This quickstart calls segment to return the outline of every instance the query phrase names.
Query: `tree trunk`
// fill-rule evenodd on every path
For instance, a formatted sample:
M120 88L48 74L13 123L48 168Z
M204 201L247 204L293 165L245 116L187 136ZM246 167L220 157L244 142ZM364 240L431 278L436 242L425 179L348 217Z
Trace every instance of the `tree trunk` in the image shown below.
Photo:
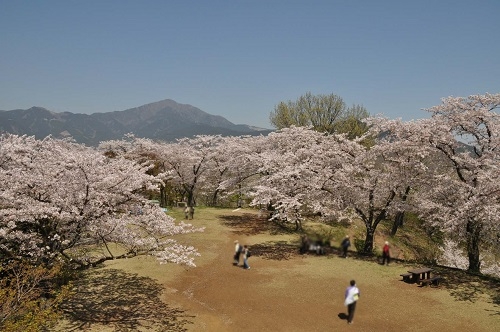
M295 231L300 231L301 229L301 224L299 220L297 218L295 221Z
M398 229L398 227L403 226L405 211L398 211L398 212L395 217L395 218L391 231L391 236L394 236L396 233ZM402 197L402 201L405 202L407 199L410 192L411 188L410 186L407 186L405 190L405 192Z
M295 224L296 226L295 231L301 231L302 229L302 225L301 221L300 214L297 210L295 213Z
M167 207L168 204L166 190L165 186L161 185L160 188L160 206L163 207Z
M374 234L377 227L380 222L385 218L387 213L387 209L393 200L397 193L393 190L387 200L383 209L379 213L375 218L376 211L374 201L374 190L370 190L369 197L370 207L367 215L365 215L361 209L355 208L357 213L363 220L366 227L366 234L365 241L362 254L372 255L374 246Z
M190 208L191 207L195 206L194 195L194 194L193 190L188 190L187 193L187 204Z
M399 226L403 226L403 222L405 213L405 211L398 211L395 217L392 227L391 232L391 236L395 236Z
M213 207L216 207L217 205L217 200L219 191L220 190L216 189L213 194L212 197L212 199L211 203Z
M469 262L468 272L480 273L480 267L481 263L479 255L480 238L480 234L482 229L482 226L480 222L473 219L469 219L467 223L466 231L467 241L467 250Z
M237 207L240 208L242 207L242 203L241 205L242 199L242 195L241 190L242 188L241 181L238 186L239 188L238 192L238 196Z
M372 227L368 227L367 225L366 229L367 231L364 244L363 250L362 254L371 254L373 253L374 239L374 230Z

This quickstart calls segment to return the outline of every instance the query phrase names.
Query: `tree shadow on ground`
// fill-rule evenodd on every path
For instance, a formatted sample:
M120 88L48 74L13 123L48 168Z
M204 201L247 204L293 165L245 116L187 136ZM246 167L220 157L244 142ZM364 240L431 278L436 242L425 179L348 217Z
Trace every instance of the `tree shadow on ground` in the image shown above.
M75 283L75 291L73 296L61 305L65 318L69 321L69 325L64 331L85 331L103 325L116 331L135 331L145 329L152 331L187 331L186 325L191 323L186 319L193 316L187 316L183 310L168 307L160 298L163 287L150 278L144 277L114 269L105 269L100 268L86 271Z
M492 305L494 306L491 311L491 315L500 315L500 279L491 276L472 274L462 270L448 267L438 266L431 267L435 270L435 274L440 275L443 279L439 286L445 287L456 300L474 303L480 296L485 295L490 297Z
M294 231L289 228L289 225L279 223L267 220L264 216L261 216L257 214L245 213L241 215L224 215L219 217L223 222L224 225L231 228L234 233L240 235L254 235L262 233L267 233L274 235L294 233Z
M299 255L298 247L295 245L287 243L283 241L276 242L264 242L266 243L253 244L250 249L253 256L258 256L265 259L274 260L287 260L294 256Z
M225 226L230 228L232 232L238 235L254 235L266 233L273 235L296 233L286 226L266 219L265 215L246 213L241 215L224 215L219 217ZM276 260L287 260L291 257L299 254L299 249L298 245L290 244L285 241L272 241L258 244L253 244L251 247L252 256L258 256L265 259Z

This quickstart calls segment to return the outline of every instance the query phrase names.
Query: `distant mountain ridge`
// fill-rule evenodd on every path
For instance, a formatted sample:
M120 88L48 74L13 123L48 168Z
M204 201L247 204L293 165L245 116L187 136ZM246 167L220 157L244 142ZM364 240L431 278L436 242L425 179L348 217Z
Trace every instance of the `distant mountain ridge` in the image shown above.
M102 141L114 139L122 139L126 134L131 133L138 137L148 138L156 140L169 141L184 137L192 137L196 135L214 135L231 136L267 134L273 130L260 128L242 124L234 124L223 117L209 114L193 106L186 104L180 104L170 99L164 100L121 111L87 114L83 114L67 112L56 113L41 107L35 107L25 110L20 109L7 111L0 111L0 133L5 132L20 135L27 135L42 139L49 135L56 138L71 137L80 143L93 146L97 145Z

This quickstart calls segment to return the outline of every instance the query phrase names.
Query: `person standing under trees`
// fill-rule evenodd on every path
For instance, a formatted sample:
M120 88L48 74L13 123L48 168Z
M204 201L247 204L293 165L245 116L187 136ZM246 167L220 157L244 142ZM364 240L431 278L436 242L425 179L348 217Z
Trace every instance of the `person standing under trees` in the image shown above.
M385 242L382 253L382 265L385 265L386 261L388 266L390 262L390 250L389 243L390 242L386 241Z
M238 240L236 240L234 241L235 245L235 251L233 259L234 259L233 264L233 265L237 266L239 265L240 257L241 254L243 250L242 246L240 245Z
M349 235L346 235L341 244L341 245L343 252L342 257L347 258L347 256L348 248L349 248L351 244L350 242Z
M185 219L193 219L194 217L194 207L190 206L186 206L185 210L184 208Z
M352 324L353 319L357 301L358 301L360 294L359 289L357 288L355 280L351 280L350 282L350 286L346 288L345 295L345 301L344 303L348 310L348 324Z

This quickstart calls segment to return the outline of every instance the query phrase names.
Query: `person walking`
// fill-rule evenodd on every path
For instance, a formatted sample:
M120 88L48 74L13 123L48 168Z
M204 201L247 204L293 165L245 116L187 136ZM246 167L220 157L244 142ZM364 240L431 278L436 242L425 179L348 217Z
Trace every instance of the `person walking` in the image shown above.
M386 261L388 266L390 262L390 250L389 243L390 242L386 241L385 242L382 253L382 265L385 265Z
M234 242L235 246L235 250L233 258L233 265L238 266L240 261L240 256L243 250L243 247L240 245L238 240L235 240Z
M250 266L248 264L248 259L250 256L250 252L247 245L244 245L243 248L243 268L246 269L250 269Z
M341 244L342 250L343 250L343 254L342 257L347 258L347 256L348 248L349 248L351 244L350 242L349 235L346 235Z
M348 286L345 292L345 301L344 303L348 310L348 315L347 321L348 319L348 324L352 324L353 319L357 301L358 301L360 295L360 291L357 287L355 280L351 280L350 282L350 286Z

